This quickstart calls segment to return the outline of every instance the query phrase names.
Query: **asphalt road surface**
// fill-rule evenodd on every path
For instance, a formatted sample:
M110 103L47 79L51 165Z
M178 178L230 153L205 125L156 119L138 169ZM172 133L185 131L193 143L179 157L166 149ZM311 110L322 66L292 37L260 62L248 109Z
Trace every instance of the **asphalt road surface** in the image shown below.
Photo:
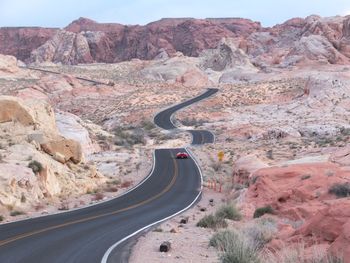
M201 189L201 175L198 167L193 159L178 160L174 158L178 151L186 151L186 149L161 149L154 152L155 163L151 174L135 189L115 199L85 208L47 216L0 225L0 263L69 263L74 262L91 263L101 262L102 258L106 258L106 262L125 262L131 244L129 240L111 249L110 254L106 255L106 251L119 241L141 229L190 207L199 198ZM213 135L206 131L193 132L193 143L205 143L213 140ZM217 90L212 89L189 102L182 103L180 109L214 94ZM170 121L171 113L168 120L165 116L159 121L156 116L155 121L158 126L171 129L168 125ZM169 114L169 109L165 110Z
M189 106L193 104L211 96L219 90L215 88L210 88L204 93L196 97L166 109L159 113L154 117L154 121L156 125L162 128L167 130L176 129L177 127L173 124L172 119L172 115L177 111L181 109ZM192 136L192 144L197 145L207 143L214 143L214 135L210 131L202 130L187 130Z

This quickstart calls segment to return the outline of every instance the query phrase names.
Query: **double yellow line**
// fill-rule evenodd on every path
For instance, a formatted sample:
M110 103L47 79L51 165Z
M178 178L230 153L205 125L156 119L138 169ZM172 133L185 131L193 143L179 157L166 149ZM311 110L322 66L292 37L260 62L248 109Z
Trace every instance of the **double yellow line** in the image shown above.
M69 222L45 228L30 232L19 235L0 241L0 246L3 246L12 242L32 236L43 233L49 231L61 228L72 225L89 221L107 216L110 216L136 208L146 204L158 198L168 192L175 183L178 176L178 166L176 161L172 154L171 156L173 160L174 168L174 173L171 181L167 187L165 188L159 193L154 196L139 203L114 211L94 216L92 216Z

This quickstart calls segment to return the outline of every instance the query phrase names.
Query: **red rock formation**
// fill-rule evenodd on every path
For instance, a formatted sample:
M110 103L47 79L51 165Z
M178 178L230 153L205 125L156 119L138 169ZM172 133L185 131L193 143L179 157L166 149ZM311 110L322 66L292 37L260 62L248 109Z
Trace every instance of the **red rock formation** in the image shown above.
M7 55L12 55L23 61L29 57L31 52L35 49L42 45L51 38L55 34L58 29L50 28L12 28L6 27L8 28L0 28L0 53Z
M98 23L89 19L81 18L68 25L64 30L31 28L24 29L12 28L0 28L0 53L11 54L22 60L32 61L50 61L68 64L100 62L119 62L135 58L148 60L153 59L161 53L163 57L168 55L173 56L179 51L188 56L198 56L203 50L216 48L223 38L231 38L237 47L243 49L255 65L263 69L270 65L286 67L299 63L315 62L344 64L349 62L350 54L350 17L336 17L324 18L315 15L304 18L294 18L271 28L262 28L260 23L245 19L237 18L221 18L199 19L188 18L164 19L142 26L138 25L127 26L115 23ZM31 51L32 55L29 60Z
M337 198L334 194L330 194L329 190L331 186L337 183L347 183L350 173L347 166L340 166L337 164L328 162L324 163L312 163L296 164L280 167L272 167L259 169L248 176L248 180L251 182L246 196L247 197L245 211L253 212L253 209L248 210L249 206L259 207L271 205L275 211L275 215L283 222L288 222L301 223L301 225L291 228L290 224L281 224L279 232L274 240L268 245L274 249L279 249L285 246L302 241L306 249L311 248L316 244L324 245L331 252L338 256L344 256L345 262L350 262L350 205L349 198Z

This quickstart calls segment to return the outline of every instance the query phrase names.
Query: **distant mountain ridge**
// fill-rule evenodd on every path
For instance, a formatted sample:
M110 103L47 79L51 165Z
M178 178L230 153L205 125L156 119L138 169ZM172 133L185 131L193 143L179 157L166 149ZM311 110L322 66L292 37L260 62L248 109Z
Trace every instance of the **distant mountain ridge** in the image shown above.
M170 57L181 51L186 56L199 56L203 50L216 48L223 38L231 38L235 45L247 54L253 63L261 67L268 65L276 65L287 66L307 60L319 63L332 63L343 64L349 62L350 54L350 16L344 17L338 16L325 18L313 15L306 18L294 18L270 28L262 27L260 23L248 19L238 18L211 18L205 19L183 18L165 18L143 26L137 25L124 25L116 23L101 23L85 18L79 18L63 29L49 28L0 28L0 53L17 56L15 57L26 62L49 62L71 64L101 62L108 63L119 62L134 59L150 60L166 53Z

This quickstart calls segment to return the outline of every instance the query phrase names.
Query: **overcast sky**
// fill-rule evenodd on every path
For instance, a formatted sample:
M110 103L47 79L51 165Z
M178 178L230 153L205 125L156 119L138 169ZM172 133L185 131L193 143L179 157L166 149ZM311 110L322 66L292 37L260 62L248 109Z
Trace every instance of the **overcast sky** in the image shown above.
M249 18L256 21L260 21L264 26L271 26L293 17L305 17L311 14L318 14L322 16L329 16L350 14L350 0L83 0L0 0L0 27L7 26L33 26L56 27L64 27L74 20L80 17L85 17L90 18L99 22L116 22L124 24L146 24L164 17L193 17L197 18L218 17L238 17Z

